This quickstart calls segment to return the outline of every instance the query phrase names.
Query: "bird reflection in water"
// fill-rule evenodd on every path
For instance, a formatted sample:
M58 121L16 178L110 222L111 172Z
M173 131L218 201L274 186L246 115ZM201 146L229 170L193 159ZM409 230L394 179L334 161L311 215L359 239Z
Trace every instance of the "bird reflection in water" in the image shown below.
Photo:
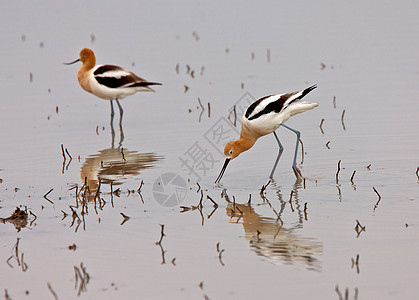
M89 196L89 201L93 201L100 184L108 184L114 186L118 186L125 180L131 177L139 175L141 171L154 167L157 161L161 160L163 158L153 153L139 153L123 148L109 148L100 151L96 154L87 157L81 168L81 179L88 187L90 191Z
M265 217L255 212L251 204L240 204L229 202L226 211L231 223L242 223L245 233L245 238L249 243L252 250L259 256L263 257L269 262L276 264L301 265L310 270L321 271L321 262L318 257L322 254L322 243L317 241L313 238L305 237L301 236L296 233L296 229L302 228L301 222L290 228L285 228L281 220L277 218ZM286 204L282 200L281 204ZM279 215L279 217L282 212L282 208Z

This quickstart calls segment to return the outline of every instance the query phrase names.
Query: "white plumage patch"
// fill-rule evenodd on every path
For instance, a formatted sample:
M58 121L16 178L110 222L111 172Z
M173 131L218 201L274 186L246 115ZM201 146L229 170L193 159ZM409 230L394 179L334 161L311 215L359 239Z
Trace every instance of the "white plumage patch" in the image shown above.
M125 70L112 70L114 71L109 71L99 74L95 75L95 77L111 77L118 78L118 79L122 77L129 76L130 74L131 73Z

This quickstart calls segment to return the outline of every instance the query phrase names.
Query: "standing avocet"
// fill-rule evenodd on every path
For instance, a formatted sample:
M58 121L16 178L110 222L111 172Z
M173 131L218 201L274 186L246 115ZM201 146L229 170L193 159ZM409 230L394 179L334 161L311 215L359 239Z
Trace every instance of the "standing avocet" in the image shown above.
M121 118L123 114L123 110L119 102L120 99L140 91L155 91L148 86L155 85L160 85L162 83L150 82L138 76L132 72L126 70L118 66L110 65L99 65L95 66L96 60L94 53L90 48L84 48L80 53L80 58L70 63L64 63L68 65L73 64L79 61L83 63L79 69L77 75L80 86L86 91L106 100L110 100L111 106L111 117L114 113L112 100L116 100L118 106L120 111Z
M248 150L254 145L258 138L273 132L279 147L279 152L269 177L272 178L278 162L283 152L283 147L275 131L282 125L286 128L292 131L297 135L297 139L292 168L298 180L303 176L296 164L297 153L300 136L300 132L283 124L292 116L312 109L320 105L316 103L307 102L300 100L318 86L314 85L297 92L266 96L261 98L250 105L246 111L242 119L241 131L239 140L229 142L225 147L224 152L226 159L220 173L215 182L216 183L220 182L229 162L243 152Z

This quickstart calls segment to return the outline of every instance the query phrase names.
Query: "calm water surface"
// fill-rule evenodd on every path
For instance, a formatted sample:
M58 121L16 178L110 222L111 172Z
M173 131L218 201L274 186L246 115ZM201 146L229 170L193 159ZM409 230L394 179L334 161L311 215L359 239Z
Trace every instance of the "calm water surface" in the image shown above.
M419 165L418 112L419 51L417 5L414 1L333 2L222 2L200 3L187 1L163 3L92 3L88 5L26 1L1 4L0 78L2 85L0 124L0 298L25 299L69 299L113 299L117 298L168 299L237 299L241 298L290 299L344 299L346 291L351 299L411 299L416 296L419 242L419 179L415 173ZM223 163L222 149L227 141L237 138L242 111L254 100L267 94L298 90L315 83L319 87L307 96L308 101L318 102L321 106L286 122L301 131L305 154L297 157L306 182L296 182L291 167L295 135L282 127L277 131L285 148L274 179L261 194L278 150L273 136L262 137L255 146L230 164L220 186L213 183ZM150 80L164 83L153 93L139 93L121 101L125 112L121 128L118 113L111 126L109 104L81 90L76 79L77 66L64 66L62 62L73 61L84 46L94 49L99 64L118 64ZM233 126L232 106L236 105L237 127ZM341 163L338 183L335 176L339 159ZM17 207L27 213L18 212L10 218ZM61 144L68 152L63 159Z

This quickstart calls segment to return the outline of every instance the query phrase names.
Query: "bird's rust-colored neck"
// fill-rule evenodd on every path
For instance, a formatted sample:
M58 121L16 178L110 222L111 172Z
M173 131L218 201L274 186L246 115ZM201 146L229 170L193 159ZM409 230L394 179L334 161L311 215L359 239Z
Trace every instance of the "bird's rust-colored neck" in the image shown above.
M249 145L250 145L250 147L246 149L246 150L253 146L256 141L260 136L254 131L248 130L248 128L242 123L240 135L240 140L241 140L245 141L242 143Z
M239 149L239 153L238 154L248 150L253 146L259 137L259 136L256 135L251 133L243 126L242 126L240 135L240 139L236 141L237 148Z

